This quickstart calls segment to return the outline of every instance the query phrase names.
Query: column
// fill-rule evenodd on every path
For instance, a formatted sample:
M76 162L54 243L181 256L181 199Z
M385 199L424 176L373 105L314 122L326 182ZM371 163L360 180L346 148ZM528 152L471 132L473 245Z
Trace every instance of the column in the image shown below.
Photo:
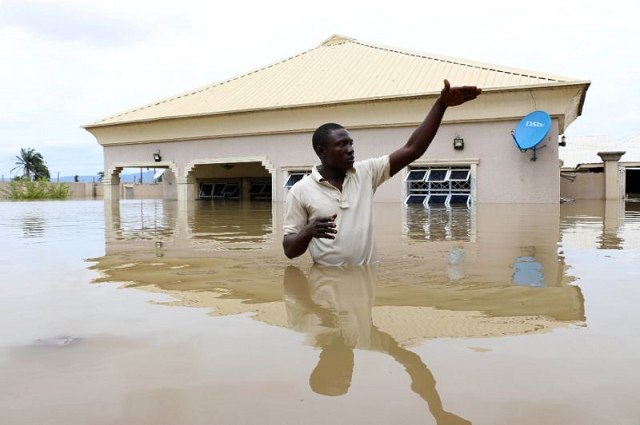
M103 180L104 192L104 198L105 202L118 202L120 198L120 180L118 175L113 175L109 178L105 177Z
M180 177L176 178L177 192L178 202L182 203L185 202L191 202L197 199L197 191L195 179L196 178L189 176L185 177Z
M599 152L598 154L602 159L604 163L605 183L605 200L621 200L619 174L619 159L627 152L621 151L615 151L613 152Z

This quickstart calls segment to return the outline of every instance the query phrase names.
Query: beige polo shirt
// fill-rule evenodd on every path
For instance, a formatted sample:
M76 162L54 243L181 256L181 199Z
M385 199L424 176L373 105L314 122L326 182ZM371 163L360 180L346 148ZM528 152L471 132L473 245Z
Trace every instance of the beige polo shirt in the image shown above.
M284 235L299 233L309 223L316 218L337 215L336 222L337 234L335 239L313 238L309 245L309 252L314 262L321 265L358 265L378 262L378 257L374 231L373 196L378 186L390 178L389 156L384 156L358 162L346 173L342 192L325 180L318 171L318 166L314 166L311 175L305 177L293 186L289 192L286 202L284 224Z

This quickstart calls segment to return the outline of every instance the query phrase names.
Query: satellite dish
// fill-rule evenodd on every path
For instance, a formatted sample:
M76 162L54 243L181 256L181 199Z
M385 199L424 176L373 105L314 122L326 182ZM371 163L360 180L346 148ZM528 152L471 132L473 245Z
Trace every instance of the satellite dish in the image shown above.
M534 111L523 118L512 132L512 137L517 148L522 152L529 150L533 151L532 161L536 161L537 157L537 150L547 146L537 147L547 136L551 127L551 117L545 111Z

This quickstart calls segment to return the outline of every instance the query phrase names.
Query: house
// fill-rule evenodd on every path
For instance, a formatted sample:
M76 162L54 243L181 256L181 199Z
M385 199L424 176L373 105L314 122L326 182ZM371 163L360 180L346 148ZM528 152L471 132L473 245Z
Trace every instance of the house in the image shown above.
M380 202L477 203L558 203L560 198L558 138L581 113L589 85L588 81L389 47L333 35L318 46L300 54L239 76L105 118L85 126L105 149L105 199L117 199L119 195L119 172L126 167L146 167L163 168L163 198L185 201L200 199L244 199L284 201L288 190L319 162L311 146L311 135L318 126L327 122L339 122L350 131L355 141L356 160L387 154L402 146L426 115L442 89L445 77L454 85L475 85L483 89L483 94L473 102L448 110L435 140L425 155L379 188L375 200ZM511 132L523 116L535 110L545 110L552 118L551 129L535 161L514 146Z

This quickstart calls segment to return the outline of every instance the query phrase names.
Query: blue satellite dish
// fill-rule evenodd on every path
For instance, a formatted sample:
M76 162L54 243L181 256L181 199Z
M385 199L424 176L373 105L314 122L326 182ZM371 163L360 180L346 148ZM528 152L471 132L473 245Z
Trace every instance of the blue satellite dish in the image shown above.
M545 111L535 111L525 116L513 130L512 134L516 147L522 152L529 150L533 151L532 161L535 161L537 157L537 150L546 146L537 147L547 136L551 127L551 117Z

